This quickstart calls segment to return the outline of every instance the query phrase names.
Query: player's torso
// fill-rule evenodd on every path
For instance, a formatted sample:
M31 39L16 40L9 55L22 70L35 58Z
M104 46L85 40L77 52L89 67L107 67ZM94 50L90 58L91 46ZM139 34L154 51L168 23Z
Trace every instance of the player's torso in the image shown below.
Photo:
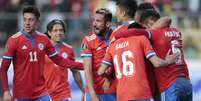
M46 55L45 62L44 74L46 81L46 86L50 95L53 99L58 98L63 96L60 95L63 95L65 97L70 97L70 91L69 84L67 80L68 78L68 70L66 69L61 68L50 60ZM57 44L55 48L58 53L58 55L64 58L64 59L68 58L70 59L74 59L73 55L73 51L72 48L68 47L62 43L58 44Z
M121 98L132 98L128 100L143 98L151 98L151 94L149 85L148 84L147 76L145 70L144 59L145 55L140 44L140 39L137 37L130 37L128 38L124 38L117 40L118 41L114 43L116 44L112 44L112 49L110 49L113 58L113 62L115 66L116 74L117 78L119 79L117 89L118 94L120 97Z
M103 93L113 93L115 92L115 88L116 84L113 82L116 82L116 80L113 80L112 84L111 82L111 86L110 90L109 90L105 92L103 91L102 86L104 82L104 78L98 75L97 72L100 66L101 62L105 55L106 51L107 48L109 44L109 40L106 40L102 39L96 35L94 34L93 34L90 36L85 37L88 43L87 43L92 53L92 68L94 87L96 91L96 93L100 94Z
M176 79L176 78L180 76L187 77L188 73L186 62L185 62L183 54L182 39L181 34L177 29L171 28L166 28L164 29L158 30L158 34L155 33L151 40L153 47L158 56L164 59L168 51L171 50L172 53L176 53L179 52L180 54L179 58L176 61L176 63L177 64L168 66L168 68L159 68L155 69L155 72L158 84L161 92L172 84Z
M26 97L35 97L45 92L44 82L45 84L45 82L43 74L44 58L44 57L46 53L46 48L47 40L46 36L43 35L37 32L34 37L30 38L23 34L20 35L17 39L17 48L15 51L15 56L13 60L14 70L14 91L17 97L25 96Z

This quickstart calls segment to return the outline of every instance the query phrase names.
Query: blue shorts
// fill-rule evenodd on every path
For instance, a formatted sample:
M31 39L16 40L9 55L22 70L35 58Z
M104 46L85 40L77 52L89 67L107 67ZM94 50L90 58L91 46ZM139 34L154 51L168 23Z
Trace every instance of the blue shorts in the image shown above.
M100 101L116 101L116 94L98 94L97 96L99 97ZM91 98L89 93L86 93L85 96L85 101L91 101Z
M17 99L17 101L52 101L49 95L44 95L46 96L42 96L38 98L34 99Z
M166 90L162 93L161 94L161 101L192 101L192 85L190 81L190 80L181 77L177 79L175 83L174 83Z

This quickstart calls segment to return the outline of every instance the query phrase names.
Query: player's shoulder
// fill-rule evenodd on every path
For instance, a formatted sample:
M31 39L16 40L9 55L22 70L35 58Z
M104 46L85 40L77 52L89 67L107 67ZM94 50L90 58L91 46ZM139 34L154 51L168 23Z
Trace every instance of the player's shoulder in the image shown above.
M123 24L117 27L117 28L113 30L113 34L114 33L121 31L125 31L123 30L128 29L128 25Z
M91 42L95 40L97 38L96 34L92 33L87 35L83 38L88 42Z
M62 45L68 48L72 48L70 49L74 48L70 45L64 42L62 42Z
M38 36L43 38L48 39L47 35L41 32L37 31L36 32Z
M23 34L20 32L18 32L16 33L9 38L15 39L21 36Z

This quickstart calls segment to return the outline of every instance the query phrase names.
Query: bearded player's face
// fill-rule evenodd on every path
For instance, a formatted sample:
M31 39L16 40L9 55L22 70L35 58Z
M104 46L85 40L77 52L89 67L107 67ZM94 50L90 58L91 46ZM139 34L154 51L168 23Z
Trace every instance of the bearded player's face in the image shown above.
M98 13L94 14L93 21L93 30L96 35L100 34L105 32L107 28L105 19L104 15L100 14L96 14Z

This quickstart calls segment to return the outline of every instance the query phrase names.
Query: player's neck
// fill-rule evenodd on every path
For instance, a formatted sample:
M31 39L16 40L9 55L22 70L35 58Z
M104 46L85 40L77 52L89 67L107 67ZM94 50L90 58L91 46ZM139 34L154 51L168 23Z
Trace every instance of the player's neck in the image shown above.
M125 17L123 20L123 22L128 22L134 20L134 19L129 17Z
M50 40L53 46L55 46L60 43L62 43L60 41L58 42L59 41Z

